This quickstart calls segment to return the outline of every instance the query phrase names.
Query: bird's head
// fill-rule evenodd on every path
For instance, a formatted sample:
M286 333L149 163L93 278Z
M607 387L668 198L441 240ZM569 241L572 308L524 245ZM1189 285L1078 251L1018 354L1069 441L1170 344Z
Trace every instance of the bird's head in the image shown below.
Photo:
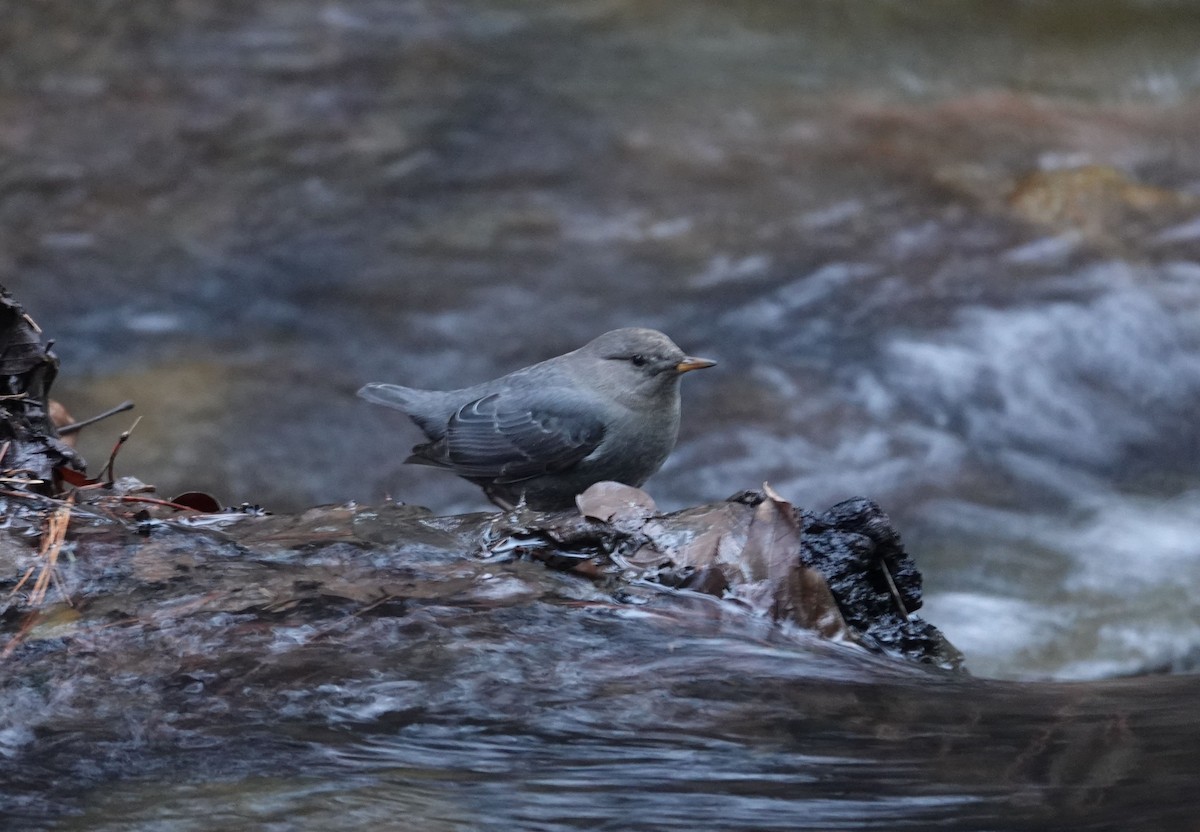
M630 397L653 397L677 388L679 380L683 373L712 366L717 362L687 355L667 336L655 330L640 328L623 328L604 333L574 353L590 365L589 374L592 383L619 399Z

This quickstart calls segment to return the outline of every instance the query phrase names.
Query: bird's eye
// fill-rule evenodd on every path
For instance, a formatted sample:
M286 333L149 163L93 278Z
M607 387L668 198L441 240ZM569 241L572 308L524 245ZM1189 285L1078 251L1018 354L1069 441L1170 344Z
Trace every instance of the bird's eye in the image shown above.
M639 367L643 367L648 363L648 359L643 354L634 354L629 359L634 366Z

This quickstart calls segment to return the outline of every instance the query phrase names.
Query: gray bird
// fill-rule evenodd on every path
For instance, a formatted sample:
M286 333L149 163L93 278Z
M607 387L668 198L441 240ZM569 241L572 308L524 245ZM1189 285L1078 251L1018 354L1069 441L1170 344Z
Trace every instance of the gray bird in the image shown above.
M481 384L450 391L421 390L385 383L369 383L358 391L360 398L406 412L431 441L415 446L405 462L446 469L482 487L490 501L509 509L523 501L532 509L551 510L573 507L575 496L597 481L613 480L637 487L661 467L676 443L680 417L679 381L684 372L713 366L716 362L687 355L663 333L650 329L626 328L607 332L578 349Z

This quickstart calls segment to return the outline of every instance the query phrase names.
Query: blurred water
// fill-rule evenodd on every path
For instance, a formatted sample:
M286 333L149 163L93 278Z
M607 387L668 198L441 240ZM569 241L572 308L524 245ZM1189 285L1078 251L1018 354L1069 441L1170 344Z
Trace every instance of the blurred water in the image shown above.
M195 573L177 586L199 577L219 599L234 585L271 593L262 573L292 562L288 580L340 571L349 577L402 575L409 594L381 614L335 615L299 627L273 612L226 614L223 627L207 612L170 619L169 626L116 626L94 636L107 655L79 656L68 668L51 654L24 667L55 680L68 675L80 691L58 690L43 702L39 733L57 732L57 742L35 741L0 802L8 827L69 830L358 829L369 822L390 829L915 829L1109 828L1129 820L1145 831L1183 829L1194 813L1195 725L1186 704L1194 700L1198 677L1162 675L1124 681L1065 684L993 682L906 665L707 604L615 604L589 583L527 563L466 565L455 554L376 550L373 565L342 541L277 555L266 563L242 554L221 566L192 551ZM491 597L483 580L462 580L470 570L514 586L520 591ZM111 675L112 655L138 671L116 674L100 694L87 686ZM96 726L85 698L118 710Z
M1091 678L1193 659L1200 641L1200 428L1194 416L1200 394L1200 178L1199 19L1190 3L1102 2L1082 10L1036 2L579 3L146 2L111 12L71 3L14 4L0 29L0 276L57 342L65 367L56 391L78 417L133 397L144 419L117 464L172 493L195 487L281 509L388 494L448 513L485 507L474 488L434 472L400 466L416 429L352 397L368 379L437 386L477 381L569 348L614 325L654 325L722 366L686 383L682 444L649 488L666 508L717 499L768 480L791 501L816 508L863 493L890 512L927 578L927 610L983 676ZM1121 179L1042 187L1028 176L1104 165ZM90 432L84 450L98 468L124 422ZM769 829L770 807L751 801L745 807Z
M1195 542L1198 434L1192 410L1200 396L1200 270L1180 261L1151 266L1111 261L1083 266L1047 290L1030 290L1004 306L964 303L945 325L913 331L901 302L892 307L893 326L869 326L870 349L835 353L818 368L828 381L823 395L814 400L809 390L783 388L786 400L806 402L772 425L741 425L724 437L731 460L713 460L703 438L677 456L671 470L679 479L703 463L703 475L685 491L693 500L758 471L805 504L826 504L852 493L877 494L898 518L934 589L926 614L949 630L980 672L1094 677L1170 663L1197 644L1200 560ZM726 314L723 320L742 333L763 325L780 338L805 326L805 310L852 305L827 298L847 291L864 273L828 266L803 281L804 293L791 290ZM888 302L870 295L853 306L855 315ZM871 280L872 291L891 296L895 288Z

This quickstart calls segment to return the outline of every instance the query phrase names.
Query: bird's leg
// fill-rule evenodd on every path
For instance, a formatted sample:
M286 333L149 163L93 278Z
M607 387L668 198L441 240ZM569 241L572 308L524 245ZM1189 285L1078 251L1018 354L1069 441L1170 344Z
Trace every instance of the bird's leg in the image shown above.
M524 506L524 496L522 491L522 497L519 503L515 505L496 494L490 489L485 489L485 494L492 503L505 512L511 512L516 508Z
M507 513L512 513L517 514L526 512L529 508L527 503L525 490L521 492L519 499L515 504L503 497L494 494L488 491L487 495L490 501Z

